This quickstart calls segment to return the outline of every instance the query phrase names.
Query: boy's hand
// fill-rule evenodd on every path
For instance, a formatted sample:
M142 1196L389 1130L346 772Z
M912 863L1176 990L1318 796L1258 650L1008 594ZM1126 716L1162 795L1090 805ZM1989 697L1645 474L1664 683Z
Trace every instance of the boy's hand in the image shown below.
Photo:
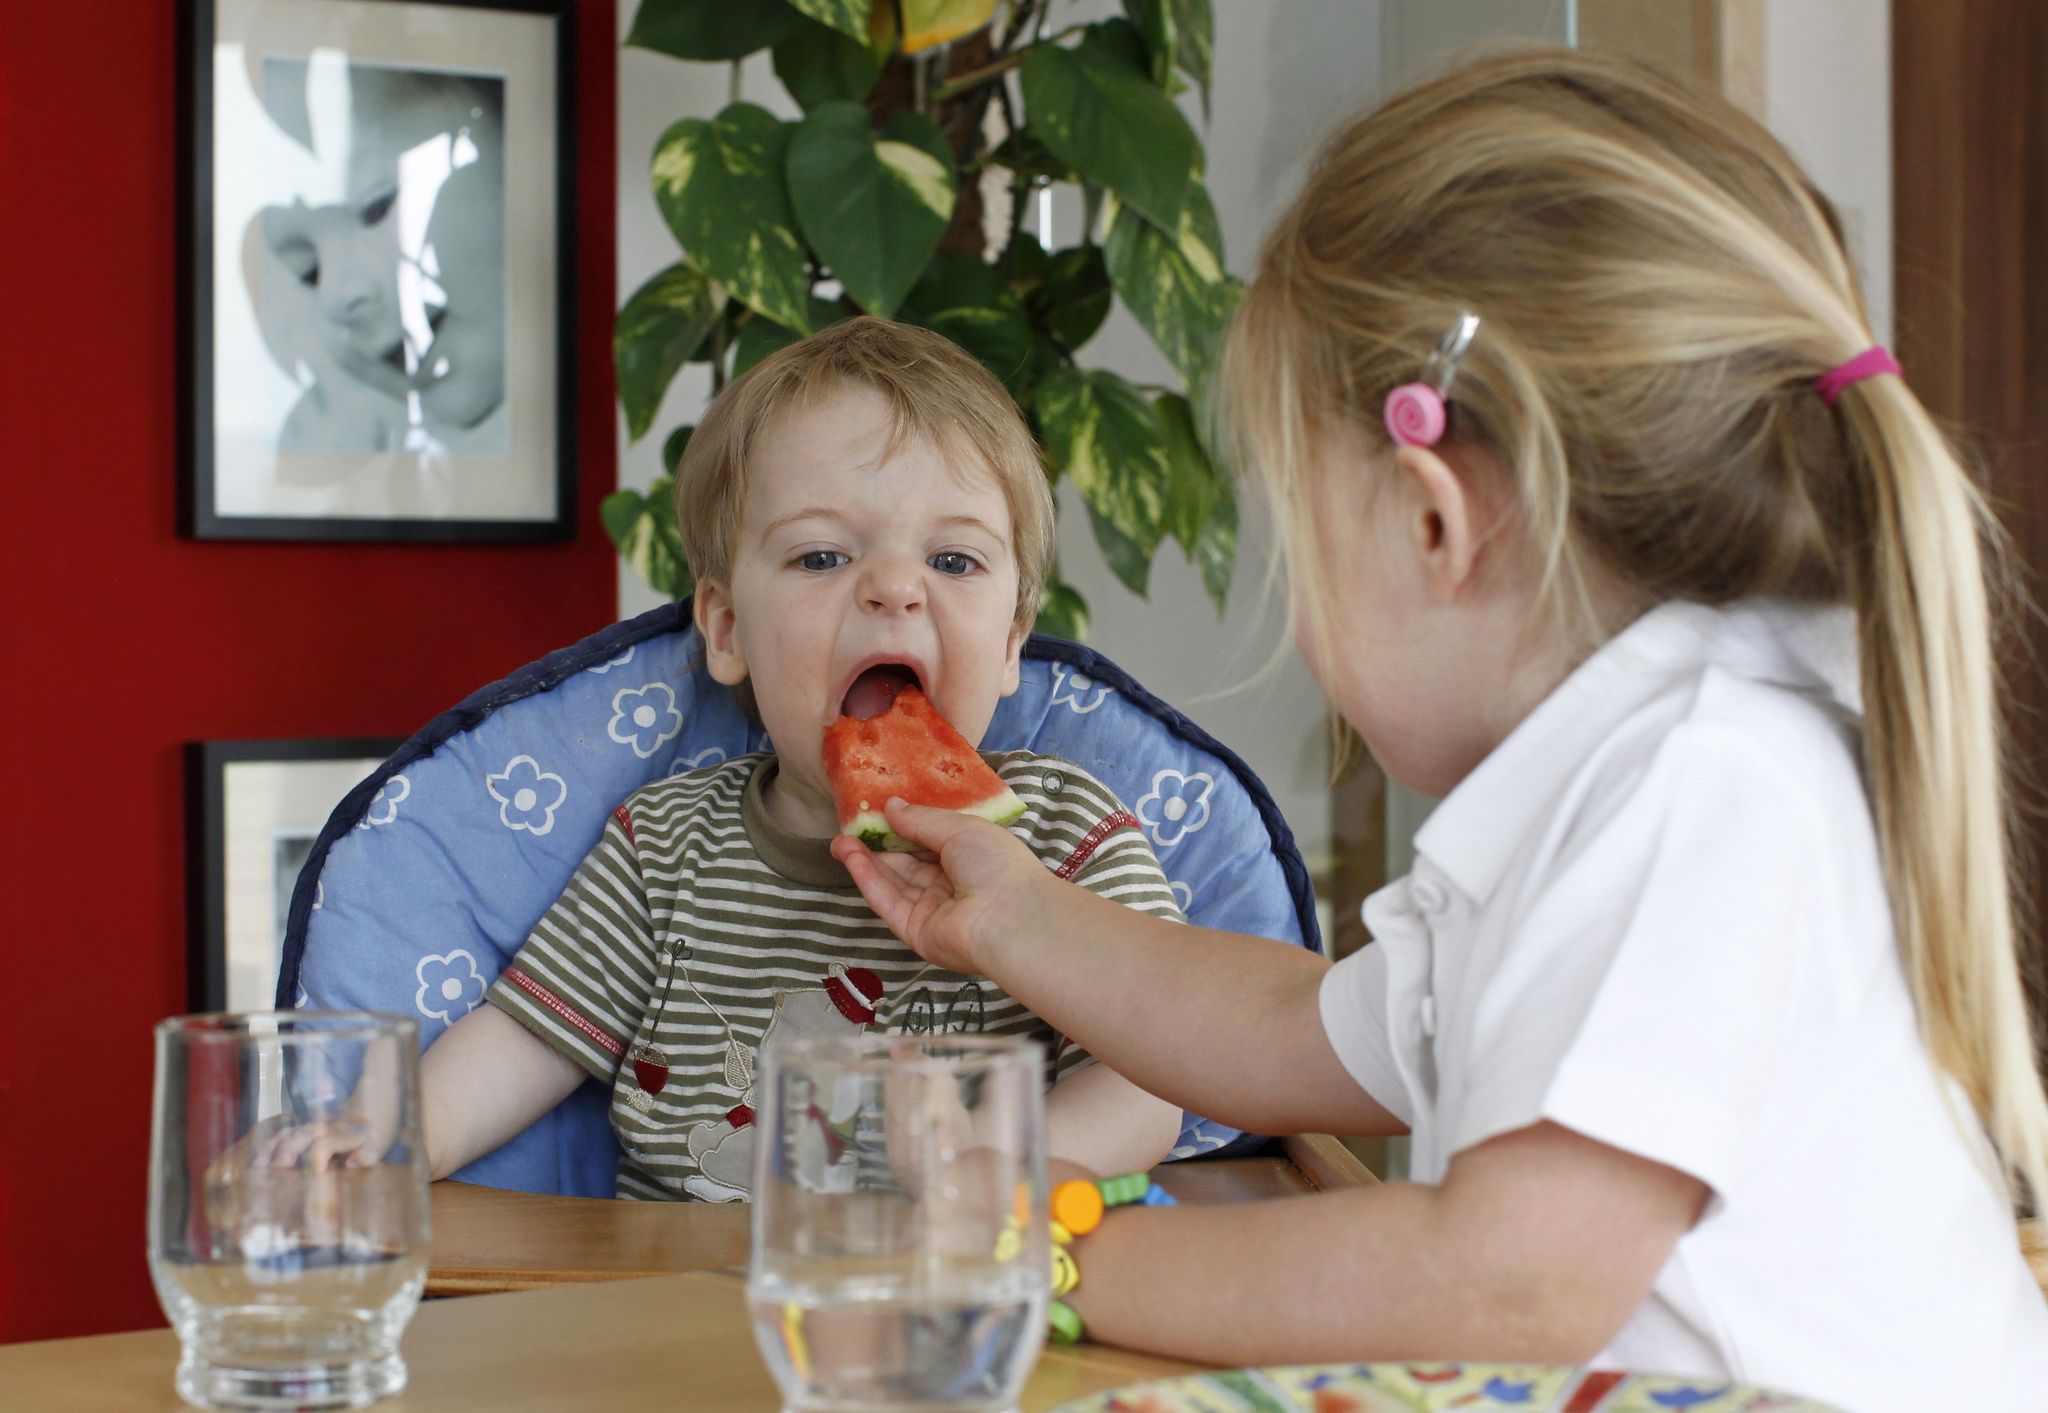
M915 952L937 965L966 974L990 974L994 951L1033 919L1045 918L1041 891L1054 880L1020 840L986 821L952 811L910 805L893 797L885 807L886 820L898 834L933 851L930 855L872 854L859 839L840 835L830 846L879 918Z

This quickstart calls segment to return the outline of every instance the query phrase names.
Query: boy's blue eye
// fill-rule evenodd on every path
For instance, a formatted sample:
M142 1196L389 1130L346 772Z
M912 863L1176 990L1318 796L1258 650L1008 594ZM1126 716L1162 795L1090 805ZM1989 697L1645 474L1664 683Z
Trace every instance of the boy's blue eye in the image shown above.
M835 568L847 561L847 556L837 551L821 550L813 550L805 553L799 557L798 563L803 569L813 572L825 572Z
M977 567L973 557L959 552L942 552L931 557L929 563L943 574L951 576L961 576L971 573Z

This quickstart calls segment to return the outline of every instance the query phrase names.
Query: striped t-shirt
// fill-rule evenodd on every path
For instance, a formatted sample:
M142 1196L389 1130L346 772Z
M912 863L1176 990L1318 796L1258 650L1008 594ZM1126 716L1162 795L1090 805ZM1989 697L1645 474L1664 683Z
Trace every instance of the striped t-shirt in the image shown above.
M768 1034L802 1037L858 1032L1023 1034L1042 1042L1062 1077L1087 1058L994 984L923 962L876 918L823 839L792 835L769 818L762 793L776 766L772 755L751 755L644 787L616 809L601 839L490 991L488 998L597 1078L613 1085L612 1122L623 1152L615 1190L623 1198L728 1200L749 1195L754 1137L752 1102L758 1049ZM1137 823L1112 792L1082 769L1051 756L1017 752L985 757L1028 808L1009 828L1064 878L1147 913L1179 919L1173 895Z

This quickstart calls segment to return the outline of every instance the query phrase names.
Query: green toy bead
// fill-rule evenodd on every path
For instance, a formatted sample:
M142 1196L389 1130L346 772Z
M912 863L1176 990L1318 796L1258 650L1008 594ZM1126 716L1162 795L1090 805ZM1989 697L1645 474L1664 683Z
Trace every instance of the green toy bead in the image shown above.
M1054 1299L1048 1305L1049 1335L1054 1343L1069 1345L1079 1343L1083 1338L1082 1322L1072 1308L1063 1301Z
M1097 1184L1101 1191L1105 1206L1123 1205L1142 1200L1150 1184L1149 1174L1140 1172L1099 1180Z

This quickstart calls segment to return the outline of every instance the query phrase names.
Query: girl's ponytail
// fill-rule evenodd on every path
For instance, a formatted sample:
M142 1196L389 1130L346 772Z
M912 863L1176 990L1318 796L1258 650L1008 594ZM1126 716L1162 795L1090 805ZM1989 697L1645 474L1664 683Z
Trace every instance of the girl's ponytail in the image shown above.
M1925 410L1899 380L1881 377L1844 390L1839 406L1852 463L1849 490L1861 533L1842 546L1844 579L1860 625L1867 769L1901 950L1925 1041L1939 1066L1959 1083L1995 1144L2014 1200L2048 1205L2048 1104L2034 1055L2017 944L2010 788L2006 780L1995 649L1999 602L2012 596L2001 536L1986 504Z

